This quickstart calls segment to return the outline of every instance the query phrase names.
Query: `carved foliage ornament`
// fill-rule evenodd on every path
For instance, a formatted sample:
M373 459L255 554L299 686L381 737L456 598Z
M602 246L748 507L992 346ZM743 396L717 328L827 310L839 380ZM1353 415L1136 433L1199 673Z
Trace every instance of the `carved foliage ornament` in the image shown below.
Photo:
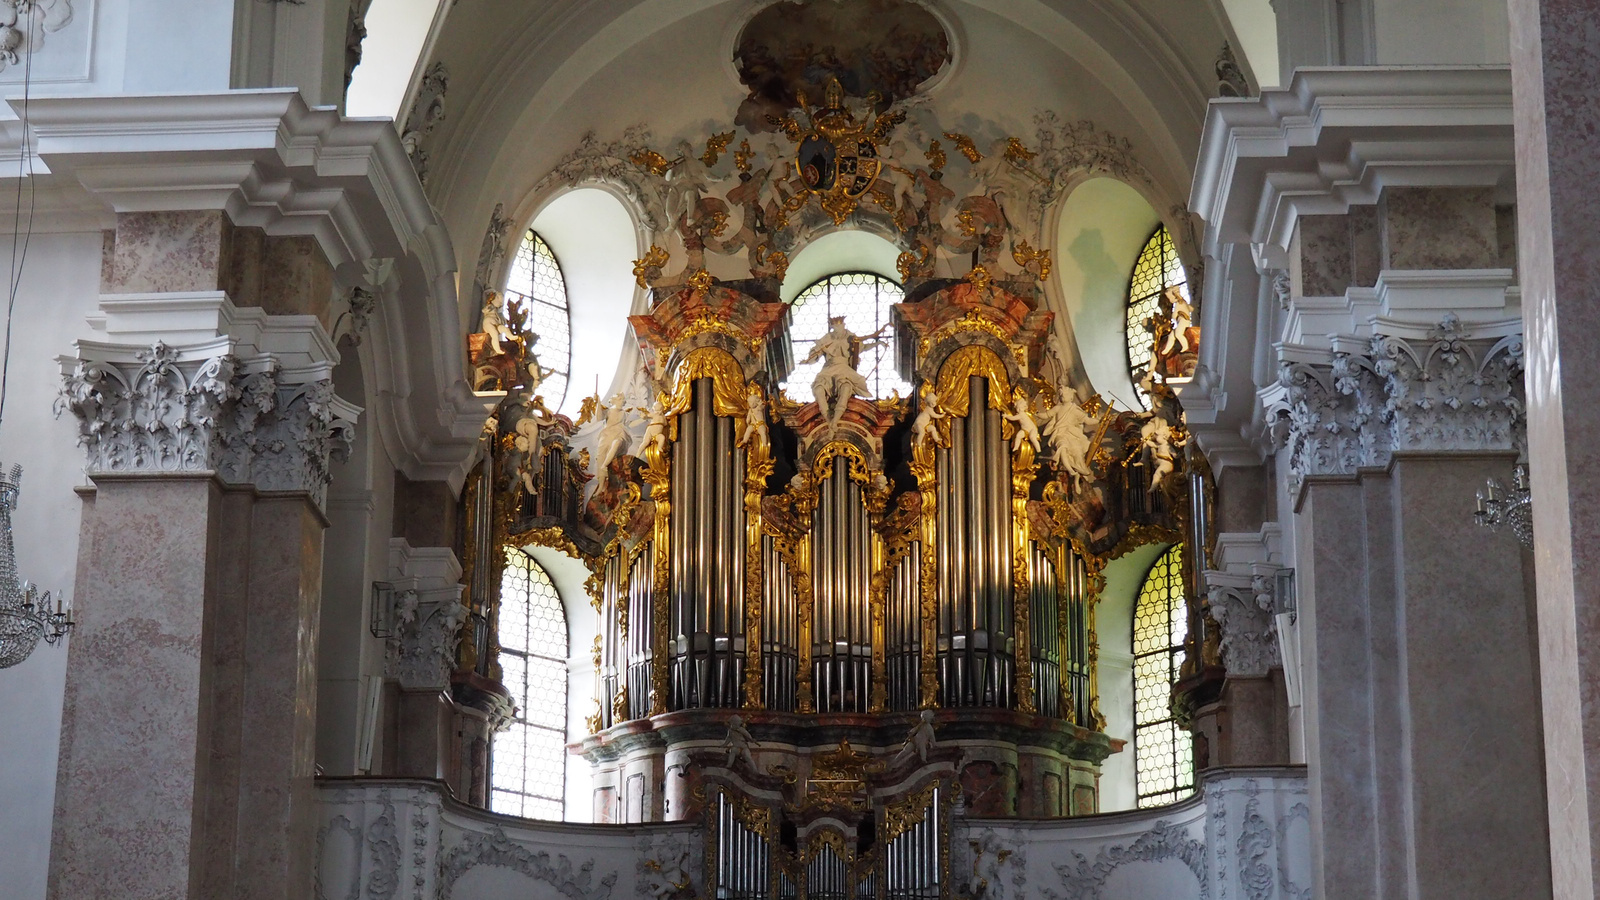
M473 834L447 854L440 862L440 896L449 896L455 883L471 869L481 866L493 866L511 869L531 879L545 883L572 900L608 900L618 877L614 871L595 879L595 860L586 860L575 866L570 858L563 854L553 856L547 851L534 852L512 840L498 827L492 827L488 834Z
M349 457L356 411L335 397L331 380L288 383L272 358L247 364L233 355L187 358L184 352L159 342L136 353L133 364L81 359L67 375L55 406L56 415L69 411L79 420L79 443L86 448L89 473L214 471L230 483L252 483L262 490L309 492L320 506L331 476L328 462Z
M407 690L442 688L448 684L450 673L455 669L456 651L469 610L452 593L442 601L420 602L416 590L398 592L395 601L395 629L388 641L385 676L397 680Z
M1100 850L1093 862L1081 853L1073 851L1074 862L1054 865L1065 891L1065 900L1098 900L1108 878L1114 870L1125 863L1174 859L1181 861L1194 874L1201 888L1200 897L1208 896L1209 873L1206 865L1204 844L1190 836L1186 829L1161 819L1149 830L1140 835L1129 845L1114 845ZM1056 897L1053 891L1046 891L1047 896Z
M751 134L725 154L737 131L711 135L703 150L682 140L666 153L651 148L652 134L642 125L628 129L619 140L603 142L590 132L533 189L541 196L586 183L604 182L630 198L653 242L650 253L636 262L634 273L641 286L667 288L683 284L689 274L704 268L704 252L745 256L755 278L778 278L806 235L845 218L870 219L898 234L903 251L897 265L907 283L932 277L939 261L972 258L996 283L1038 284L1052 268L1043 225L1049 207L1086 174L1108 175L1148 189L1156 182L1136 157L1131 143L1084 120L1065 122L1049 111L1035 117L1036 133L1029 144L1014 136L995 139L986 154L969 135L947 132L967 166L945 168L950 158L939 138L946 133L929 108L912 106L886 113L846 109L836 93L806 117L776 116L784 132L778 136ZM682 251L685 268L669 274L663 270Z
M1223 661L1231 676L1264 676L1273 668L1281 665L1276 636L1274 611L1275 569L1265 569L1250 576L1228 576L1218 572L1207 572L1209 613L1221 628L1221 649Z
M1371 339L1365 353L1337 352L1328 366L1291 362L1279 364L1283 398L1268 411L1280 415L1291 454L1291 472L1298 480L1311 475L1352 474L1359 467L1385 465L1393 450L1522 450L1526 440L1522 374L1524 365L1522 335L1475 341L1456 316L1449 313L1422 343L1379 334Z

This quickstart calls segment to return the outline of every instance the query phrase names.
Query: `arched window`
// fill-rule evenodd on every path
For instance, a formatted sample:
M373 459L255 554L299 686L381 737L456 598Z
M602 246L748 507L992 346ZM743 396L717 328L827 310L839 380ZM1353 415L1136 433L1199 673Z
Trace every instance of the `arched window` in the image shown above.
M886 397L896 390L903 398L910 395L913 386L901 380L895 370L892 329L886 328L892 321L890 307L904 299L904 290L898 283L877 274L865 272L847 272L829 276L816 282L797 295L791 304L790 333L796 362L804 359L815 341L827 331L830 316L843 316L849 331L863 337L882 330L885 342L864 349L859 367L874 397ZM804 402L811 399L811 384L821 367L821 361L797 366L781 387L791 398Z
M561 268L552 250L539 234L530 228L525 233L512 264L505 288L507 299L518 298L528 312L527 325L538 338L532 347L546 378L538 391L549 409L559 409L568 389L571 348L571 326L567 291Z
M1171 804L1192 794L1194 787L1192 736L1175 721L1171 709L1172 689L1179 675L1187 629L1187 618L1182 575L1183 558L1181 545L1174 545L1157 558L1145 578L1135 605L1132 644L1134 660L1134 754L1137 802L1140 808Z
M498 629L503 680L518 707L510 727L493 737L490 771L490 808L495 811L528 818L561 820L564 812L567 729L567 660L568 634L563 605L546 571L522 550L509 547L502 581Z
M1130 375L1140 399L1148 405L1142 389L1136 387L1150 364L1153 337L1146 324L1158 312L1162 293L1169 287L1178 287L1185 300L1189 299L1185 272L1167 228L1163 224L1151 235L1137 259L1132 271L1126 309L1125 327Z

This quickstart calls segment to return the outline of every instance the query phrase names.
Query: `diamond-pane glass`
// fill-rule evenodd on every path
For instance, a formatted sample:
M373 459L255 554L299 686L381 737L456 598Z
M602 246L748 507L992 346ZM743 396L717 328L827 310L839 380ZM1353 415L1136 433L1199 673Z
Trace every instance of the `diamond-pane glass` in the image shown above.
M514 297L520 300L527 311L528 328L538 337L531 348L546 375L539 391L549 409L558 409L566 395L570 371L571 338L568 296L560 265L547 243L530 228L520 244L508 275L505 292L508 299Z
M503 681L518 706L510 726L492 739L490 809L522 817L561 820L564 813L567 699L567 630L564 608L546 572L527 553L508 547L502 583L498 630Z
M1154 336L1145 323L1158 313L1161 295L1166 288L1177 287L1186 301L1190 299L1184 270L1168 231L1163 224L1151 235L1136 261L1130 279L1125 325L1130 374L1141 402L1148 406L1147 398L1137 385L1149 367Z
M1187 626L1187 615L1183 589L1183 561L1181 545L1174 545L1159 557L1146 576L1137 601L1133 630L1135 731L1134 750L1138 804L1141 808L1168 804L1189 796L1194 790L1194 767L1191 734L1174 721L1171 709L1172 688L1179 677Z
M880 343L863 348L858 367L874 397L887 397L896 390L903 397L911 396L912 386L900 379L895 369L892 327L891 306L905 299L902 286L875 273L838 273L818 281L798 295L790 305L790 332L795 361L802 360L809 354L815 341L827 332L830 316L844 316L846 328L858 336L864 337L883 330ZM790 398L802 402L812 400L812 384L823 363L818 361L804 365L797 365L781 387Z

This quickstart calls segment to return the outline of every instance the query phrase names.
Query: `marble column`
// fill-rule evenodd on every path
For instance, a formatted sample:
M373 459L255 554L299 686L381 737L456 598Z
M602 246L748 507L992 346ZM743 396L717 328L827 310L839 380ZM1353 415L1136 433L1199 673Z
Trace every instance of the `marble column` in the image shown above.
M67 899L116 891L130 896L296 898L310 895L315 841L314 750L317 630L322 576L323 503L330 459L347 450L349 426L359 411L334 397L330 375L337 358L326 332L327 264L301 239L280 241L234 227L223 212L200 212L123 214L107 242L98 332L65 361L60 409L77 417L92 485L79 561L81 629L71 648L51 860L51 896ZM233 301L287 301L298 284L301 295L284 316ZM251 288L243 263L264 267L272 275Z
M1594 89L1600 74L1600 6L1580 0L1510 0L1511 54L1516 133L1518 242L1528 361L1527 388L1530 469L1533 499L1544 736L1550 808L1552 874L1557 898L1594 898L1600 888L1600 693L1600 552L1600 414L1593 399L1600 395L1600 373L1594 336L1600 333L1600 306L1594 299L1600 272L1600 205L1593 190L1600 181L1600 108Z
M1421 339L1376 335L1364 342L1336 343L1327 365L1284 360L1282 381L1297 518L1296 590L1305 675L1306 732L1318 896L1523 898L1548 894L1543 778L1539 762L1536 668L1531 652L1520 548L1512 537L1477 527L1471 516L1473 495L1489 476L1508 477L1522 440L1520 335L1478 337L1450 312Z

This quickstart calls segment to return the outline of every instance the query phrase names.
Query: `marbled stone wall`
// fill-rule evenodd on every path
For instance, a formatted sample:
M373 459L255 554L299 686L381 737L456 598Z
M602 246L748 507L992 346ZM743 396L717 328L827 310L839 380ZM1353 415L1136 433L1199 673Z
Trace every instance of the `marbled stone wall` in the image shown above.
M1500 248L1493 188L1401 188L1391 187L1384 190L1379 205L1382 221L1383 269L1471 269L1500 267Z
M1600 414L1594 401L1600 390L1594 335L1600 334L1600 305L1595 302L1595 285L1600 282L1600 207L1594 189L1600 182L1600 109L1595 89L1600 60L1600 7L1586 0L1510 0L1511 50L1516 130L1519 265L1528 353L1528 417L1538 594L1541 681L1554 891L1558 897L1594 898L1600 890L1600 703L1593 686L1600 681L1600 536Z

